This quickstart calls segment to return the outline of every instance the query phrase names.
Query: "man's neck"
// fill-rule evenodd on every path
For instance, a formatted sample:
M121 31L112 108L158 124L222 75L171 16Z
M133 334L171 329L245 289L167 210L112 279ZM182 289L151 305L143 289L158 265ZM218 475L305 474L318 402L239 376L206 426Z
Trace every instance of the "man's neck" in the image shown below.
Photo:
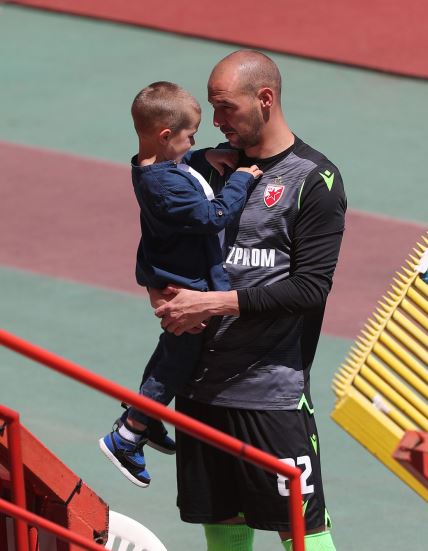
M245 149L246 156L250 158L262 159L272 157L284 151L293 145L295 140L295 136L285 123L279 129L277 128L273 131L269 131L265 136L261 138L258 144L254 146Z

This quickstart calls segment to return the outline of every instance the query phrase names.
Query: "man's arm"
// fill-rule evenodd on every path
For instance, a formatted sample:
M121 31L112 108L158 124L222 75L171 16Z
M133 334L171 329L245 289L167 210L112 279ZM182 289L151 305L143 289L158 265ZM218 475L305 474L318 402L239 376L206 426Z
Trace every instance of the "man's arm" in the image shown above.
M290 255L290 277L268 286L238 290L238 299L241 314L255 314L265 312L295 314L322 307L325 303L331 288L344 230L346 206L346 199L340 174L332 164L326 168L317 167L306 179L300 194L299 211L295 224ZM328 170L327 184L323 176L324 170Z
M201 292L169 286L160 293L171 296L171 293L175 295L173 299L157 308L154 314L162 319L161 326L168 331L173 333L177 336L203 324L205 320L213 316L232 315L239 316L239 310L237 291L217 291Z

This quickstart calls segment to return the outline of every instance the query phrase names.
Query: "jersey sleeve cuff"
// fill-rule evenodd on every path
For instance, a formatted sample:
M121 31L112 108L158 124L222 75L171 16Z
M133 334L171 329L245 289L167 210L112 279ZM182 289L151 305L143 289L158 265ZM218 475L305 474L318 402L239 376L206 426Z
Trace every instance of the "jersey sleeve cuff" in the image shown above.
M237 290L237 292L239 311L240 315L247 314L249 313L249 299L247 289L240 289L242 290Z

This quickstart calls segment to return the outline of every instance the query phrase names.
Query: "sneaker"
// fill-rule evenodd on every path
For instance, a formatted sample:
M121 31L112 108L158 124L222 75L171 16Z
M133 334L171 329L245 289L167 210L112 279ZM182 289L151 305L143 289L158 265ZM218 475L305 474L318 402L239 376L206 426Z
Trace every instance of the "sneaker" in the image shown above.
M106 456L122 473L128 479L135 484L141 487L147 487L150 483L150 476L146 468L145 460L143 451L143 447L147 440L146 438L143 438L136 444L122 437L117 431L114 430L99 440L99 446L101 450Z
M168 433L163 423L159 420L151 419L148 426L148 436L147 445L165 454L172 455L176 453L176 444L174 440L168 436ZM113 425L113 431L117 431L127 418L129 406L122 401L122 405L125 409L120 418L117 419Z
M174 440L168 436L167 430L161 421L155 420L154 419L149 422L148 429L148 438L147 445L163 453L167 454L172 455L176 453L176 444Z

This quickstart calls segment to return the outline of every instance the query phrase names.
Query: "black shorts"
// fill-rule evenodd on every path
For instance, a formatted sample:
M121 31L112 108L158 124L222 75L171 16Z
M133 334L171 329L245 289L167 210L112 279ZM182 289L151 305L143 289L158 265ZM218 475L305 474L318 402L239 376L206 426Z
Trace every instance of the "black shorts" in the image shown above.
M182 521L193 523L216 523L243 513L247 524L252 528L276 531L290 531L288 479L263 470L183 433L177 431L177 460L178 504ZM325 525L325 505L321 474L318 438L314 417L305 407L300 410L286 411L282 410L268 411L234 409L195 402L182 397L176 397L176 410L191 416L226 433L273 455L287 463L302 468L301 480L306 529L316 528Z

